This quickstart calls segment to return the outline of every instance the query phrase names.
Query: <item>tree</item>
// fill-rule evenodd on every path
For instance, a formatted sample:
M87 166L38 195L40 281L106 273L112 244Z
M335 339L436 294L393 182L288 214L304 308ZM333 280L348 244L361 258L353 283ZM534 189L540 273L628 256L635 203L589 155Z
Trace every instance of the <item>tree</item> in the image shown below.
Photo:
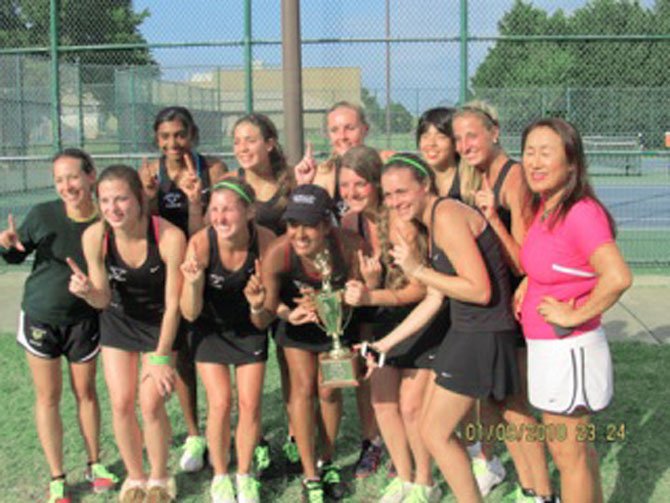
M381 133L386 132L386 109L380 106L375 95L371 93L368 89L362 87L361 94L362 102L369 120L373 128ZM414 118L404 105L392 101L390 105L391 122L390 127L390 132L395 133L404 133L412 131L414 124Z
M652 146L659 130L665 129L670 118L665 104L669 93L670 68L667 64L668 40L615 40L606 36L666 34L670 32L670 0L658 0L651 10L632 0L591 0L568 16L559 10L552 16L525 0L516 0L511 10L504 15L499 24L500 35L563 35L572 37L564 41L498 41L478 68L471 82L476 94L499 105L501 117L508 130L518 131L531 119L540 114L565 115L585 132L629 134L648 131L652 140L646 143ZM604 36L603 40L579 40L584 35Z
M132 9L132 0L60 0L59 19L60 31L61 61L80 64L82 84L112 83L114 76L114 67L125 65L156 65L148 48L105 51L67 51L67 46L82 45L117 44L130 43L147 43L138 29L149 14L148 9L136 14ZM4 47L44 47L49 45L50 27L50 0L4 0L0 5L0 44ZM111 97L98 86L91 85L89 89L102 104L110 101Z

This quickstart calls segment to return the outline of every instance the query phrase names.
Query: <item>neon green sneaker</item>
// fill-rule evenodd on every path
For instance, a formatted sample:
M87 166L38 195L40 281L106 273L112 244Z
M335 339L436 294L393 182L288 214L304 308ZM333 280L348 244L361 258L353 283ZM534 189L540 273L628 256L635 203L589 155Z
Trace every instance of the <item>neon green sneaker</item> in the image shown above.
M412 484L408 497L403 501L409 503L436 503L440 501L442 496L442 492L437 484L430 486L426 486L418 484Z
M213 478L210 490L210 494L212 499L212 503L236 503L235 491L230 477L227 475L218 475Z
M48 503L70 503L71 499L67 493L67 487L64 479L58 479L50 481L49 490L49 498Z
M295 464L300 463L300 457L296 442L294 438L288 435L286 442L283 444L282 449L288 463L291 464Z
M303 486L302 501L306 503L324 503L324 495L323 486L320 480L303 480L302 484Z
M391 482L387 484L382 493L379 503L402 503L410 493L412 486L411 482L403 481L398 477L394 477Z
M112 473L101 463L93 463L87 468L85 476L86 480L91 483L91 486L94 493L102 493L113 489L119 481L118 477Z
M205 438L201 436L188 436L183 447L184 451L180 459L179 464L182 471L189 472L195 472L200 470L203 468L205 459L205 454L207 447Z
M321 467L321 477L324 493L330 498L334 500L339 500L344 497L346 490L346 486L341 479L340 467L331 462L324 462Z
M261 475L270 467L271 463L271 457L270 446L266 439L261 439L257 446L255 448L253 454L254 464L255 470L257 474Z
M536 498L532 491L528 495L519 484L516 483L515 490L509 493L502 498L502 503L536 503Z
M238 474L236 477L237 495L237 503L260 503L260 483L253 477L247 474L243 475Z

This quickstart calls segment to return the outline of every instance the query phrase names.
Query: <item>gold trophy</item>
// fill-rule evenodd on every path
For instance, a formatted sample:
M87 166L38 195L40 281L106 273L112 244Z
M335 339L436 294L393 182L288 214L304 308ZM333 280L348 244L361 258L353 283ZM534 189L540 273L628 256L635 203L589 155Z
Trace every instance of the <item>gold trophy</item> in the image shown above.
M328 387L345 387L358 386L358 355L342 345L341 338L344 329L350 320L352 310L348 310L348 315L345 320L343 304L343 290L334 290L331 283L332 267L329 253L327 249L315 256L314 264L322 276L322 287L320 291L314 294L314 300L320 321L319 327L333 340L333 347L330 351L319 354L319 359L321 371L321 385Z

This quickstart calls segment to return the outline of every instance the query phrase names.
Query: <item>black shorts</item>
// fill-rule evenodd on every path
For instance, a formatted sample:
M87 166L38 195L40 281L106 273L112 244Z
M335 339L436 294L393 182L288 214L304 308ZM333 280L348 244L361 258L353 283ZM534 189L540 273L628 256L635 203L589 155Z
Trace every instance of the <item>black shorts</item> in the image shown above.
M461 394L476 398L492 398L499 401L510 395L519 393L522 389L519 373L516 342L517 330L494 332L489 331L479 332L467 332L451 329L446 336L436 356L433 367L436 374L435 382L446 389Z
M392 348L387 355L386 364L397 368L408 369L432 369L437 352L449 328L450 320L447 300L445 300L440 310L433 320L417 333ZM414 306L408 306L407 308L397 309L384 309L380 314L383 321L374 325L373 330L373 340L378 340L384 337L409 315Z
M185 351L192 357L192 340L194 328L192 323L182 318L172 346L172 350L180 352Z
M192 340L193 350L196 362L207 363L216 363L230 365L240 365L267 361L268 355L268 337L266 332L258 333L241 334L232 330L223 330L215 325L200 321L193 324Z
M284 348L292 348L301 349L313 353L319 353L329 351L333 347L331 338L326 335L316 324L312 323L301 325L292 325L286 322L283 330L279 331L275 337L276 344ZM344 337L341 340L343 346L349 346L351 339L350 334L353 329L349 328L345 331Z
M40 322L29 318L25 312L21 311L17 337L17 341L26 351L35 356L48 359L53 359L64 355L70 363L81 363L91 360L98 354L100 347L100 333L98 316L87 318L76 323L65 325L53 325Z

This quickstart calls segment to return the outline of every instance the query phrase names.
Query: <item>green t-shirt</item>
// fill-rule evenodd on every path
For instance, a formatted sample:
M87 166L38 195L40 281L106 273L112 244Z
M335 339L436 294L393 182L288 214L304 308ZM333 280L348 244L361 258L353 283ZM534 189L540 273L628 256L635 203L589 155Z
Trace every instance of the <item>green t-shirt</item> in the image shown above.
M81 299L71 294L68 289L71 271L65 260L69 256L86 272L86 263L82 252L81 235L87 227L96 221L75 222L66 215L64 203L60 200L39 203L31 209L17 231L21 242L25 248L25 253L14 249L8 250L0 247L0 252L7 263L21 263L31 253L35 251L33 268L25 284L22 305L23 311L33 320L54 325L68 325L96 315L97 311Z

